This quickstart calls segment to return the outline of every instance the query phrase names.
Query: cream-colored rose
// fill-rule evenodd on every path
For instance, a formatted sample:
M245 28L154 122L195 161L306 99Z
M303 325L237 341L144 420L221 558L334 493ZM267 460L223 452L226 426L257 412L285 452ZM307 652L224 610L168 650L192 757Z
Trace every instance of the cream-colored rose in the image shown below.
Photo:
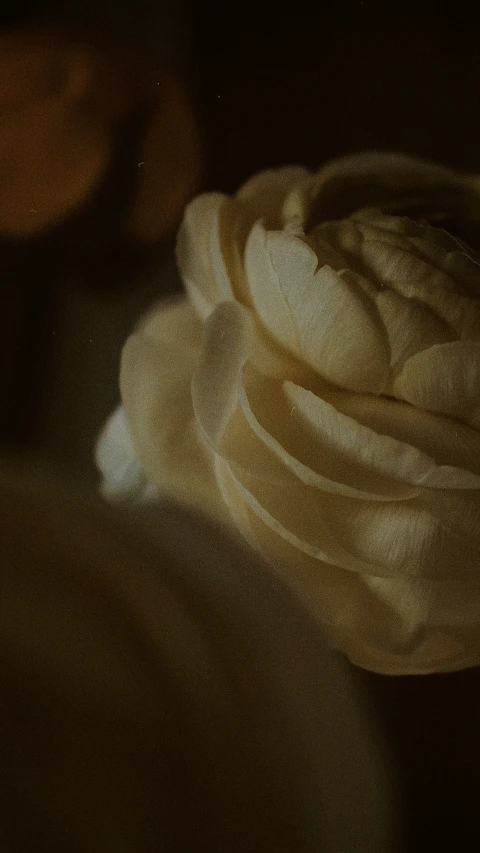
M178 241L178 261L189 299L155 309L128 341L122 354L121 396L135 453L149 482L235 526L299 590L326 626L332 643L362 667L389 674L447 671L480 664L480 265L463 240L474 242L480 216L480 198L474 179L409 157L369 153L337 161L312 175L297 166L254 176L233 198L217 193L203 194L188 206Z

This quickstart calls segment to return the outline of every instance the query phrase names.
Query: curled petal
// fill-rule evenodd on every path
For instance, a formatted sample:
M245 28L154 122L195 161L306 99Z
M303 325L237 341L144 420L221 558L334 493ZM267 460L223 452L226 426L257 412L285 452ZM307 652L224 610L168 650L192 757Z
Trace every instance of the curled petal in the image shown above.
M349 216L362 207L389 203L399 197L405 202L405 198L422 195L425 191L441 188L472 186L468 178L447 168L425 161L420 158L394 152L371 151L339 158L323 165L305 184L293 190L285 201L284 212L285 218L299 217L305 225L331 219L339 219Z
M274 229L283 227L282 209L285 198L294 188L302 184L310 175L309 170L302 166L294 165L275 169L265 170L255 175L244 184L236 194L236 199L246 202L255 213L256 218L262 218L267 228Z
M412 299L407 300L392 290L383 289L377 293L375 300L379 313L387 334L390 347L390 368L394 375L399 372L406 360L416 353L436 344L454 340L454 334L451 328L428 307Z
M190 388L192 376L198 360L198 347L186 344L185 331L200 324L191 305L183 300L166 306L151 317L146 331L141 329L129 338L122 353L120 377L120 388L135 454L149 482L155 484L160 492L223 519L227 512L219 497L214 478L212 458L199 435L193 411ZM163 326L166 335L160 334Z
M247 310L236 303L221 303L211 317L205 328L204 343L200 359L192 381L192 398L195 415L208 444L215 448L219 447L239 404L241 371L252 347L253 325Z
M387 285L393 290L407 299L413 299L429 308L441 318L454 332L456 337L463 339L475 339L480 337L480 308L478 300L461 295L454 279L446 271L418 257L413 253L381 240L380 239L365 241L362 252L362 260L366 267L366 274L371 276L383 286Z
M370 239L376 235L380 235L381 239L386 242L404 249L413 248L415 253L419 256L435 265L452 252L459 251L461 245L455 238L442 228L434 227L426 222L418 222L406 216L401 216L387 213L375 208L367 208L362 210L355 212L349 220L359 229L365 240ZM471 261L473 269L476 264L465 256L466 260Z
M253 227L247 243L245 255L245 266L248 286L253 305L259 317L273 338L293 353L300 355L300 343L296 324L268 249L268 232L260 221ZM304 261L303 270L299 273L313 276L317 263L316 257L312 251ZM291 246L295 238L289 237Z
M277 484L247 473L228 463L237 487L257 513L279 536L292 544L301 552L345 570L356 572L365 577L394 577L398 578L423 577L433 583L451 577L453 570L458 578L480 582L480 548L478 532L467 539L450 526L445 525L431 512L418 505L416 500L397 502L366 501L330 494L307 487L298 480L285 481L285 488L280 490Z
M195 199L187 206L183 222L178 233L176 251L177 263L189 296L201 319L206 318L219 301L234 298L234 286L229 275L222 252L220 229L221 210L229 204L228 196L218 193L203 194Z
M229 465L230 473L237 489L257 515L282 539L294 546L301 553L308 554L319 561L368 576L377 574L388 577L391 573L390 567L377 565L369 560L365 561L343 547L339 531L329 527L322 511L325 502L321 494L312 492L298 484L290 484L289 490L280 490L276 484L270 484L253 476L249 476ZM306 498L308 510L304 512Z
M382 674L398 675L415 673L450 672L478 664L480 656L479 624L457 627L452 630L448 625L434 626L405 619L402 606L398 612L402 597L402 580L397 586L397 598L384 593L391 579L379 579L374 583L366 583L361 576L324 563L303 552L277 534L252 508L245 495L238 490L228 464L217 458L216 468L217 480L237 526L253 547L257 549L321 620L333 645L344 652L352 661L360 666Z
M387 435L378 433L373 429L344 414L332 405L309 391L291 382L285 382L285 391L291 405L295 407L296 417L304 422L313 436L320 442L322 447L335 453L341 453L345 461L357 465L362 465L368 470L402 482L424 487L448 489L467 488L480 489L480 475L467 470L447 465L437 465L433 458L422 452L414 446Z
M405 623L435 627L452 626L478 626L480 607L480 585L477 577L470 579L463 576L460 582L450 578L432 584L428 579L422 578L397 579L373 577L367 580L367 586L381 599L395 608L396 612L401 614Z
M299 481L318 490L332 494L341 494L368 500L403 500L416 494L416 490L397 481L380 476L371 476L347 454L336 453L331 442L320 443L318 435L313 445L304 429L298 429L298 419L290 417L291 401L282 392L281 383L256 371L250 361L255 355L250 325L244 326L244 314L237 306L225 304L218 307L207 323L203 353L192 384L194 408L201 430L212 449L244 474L287 489ZM279 432L281 441L275 439L274 432Z
M436 345L412 356L405 364L394 384L394 392L396 396L419 408L453 417L466 419L477 409L480 391L480 342L454 342Z
M203 327L195 311L184 297L180 296L169 300L163 299L152 307L144 316L137 327L136 333L162 345L168 342L171 347L177 346L181 343L187 359L194 360L202 344Z
M421 497L408 502L386 504L358 502L351 509L343 525L343 540L346 547L359 557L390 568L388 572L377 572L376 576L393 576L406 580L411 577L422 578L426 581L436 580L433 586L454 576L460 588L464 580L467 586L474 581L480 589L480 536L478 527L467 536L460 530L456 530L452 524L443 524L429 506L428 499L422 503ZM455 503L455 493L449 496L451 505ZM480 502L477 496L477 508ZM445 621L442 616L441 625Z
M480 473L480 433L459 421L418 409L401 401L382 397L377 398L365 395L356 395L343 392L324 393L322 394L339 411L380 434L388 435L421 451L428 456L435 460L440 469L446 466L461 469L467 474L463 482L457 481L459 489L467 486L470 472L478 477ZM448 487L446 478L442 477L437 484L442 488ZM433 488L434 482L430 479L428 485ZM460 476L457 469L456 477Z
M193 407L198 424L207 443L217 453L223 453L223 446L241 407L243 371L245 363L260 364L262 370L267 370L271 377L289 375L298 377L298 366L281 352L276 353L274 346L269 347L262 330L258 329L249 310L235 302L226 302L218 305L205 324L202 349L193 376L191 389ZM244 454L240 441L240 451Z
M388 285L405 296L418 298L424 293L431 293L434 289L437 294L443 290L456 292L455 282L446 275L436 266L418 257L416 253L411 251L411 246L407 240L405 246L400 246L388 239L384 239L382 234L377 232L364 242L362 250L362 260L370 275L384 286Z
M318 434L313 438L296 413L297 408L288 397L288 382L283 389L272 387L268 380L257 379L256 383L249 383L248 392L244 388L241 397L241 410L245 421L241 435L237 432L228 443L231 448L228 461L252 476L259 475L271 482L284 482L287 490L293 479L323 492L351 497L361 500L393 501L410 499L418 494L418 490L398 481L364 470L354 451L350 454L344 452L344 447L335 430L324 429L323 438ZM270 470L267 474L259 462L266 458L270 460ZM254 453L251 432L257 440ZM246 454L238 452L240 447Z
M327 266L318 267L317 257L314 251L297 237L281 232L265 232L260 225L247 246L246 263L248 281L253 303L260 317L273 337L296 354L328 380L344 387L359 391L383 392L388 378L388 347L374 305L346 279Z
M157 495L157 488L148 482L135 453L125 412L123 406L118 406L106 423L98 439L95 454L96 465L104 478L100 488L104 497L111 500L125 500L123 499L146 501L155 499Z

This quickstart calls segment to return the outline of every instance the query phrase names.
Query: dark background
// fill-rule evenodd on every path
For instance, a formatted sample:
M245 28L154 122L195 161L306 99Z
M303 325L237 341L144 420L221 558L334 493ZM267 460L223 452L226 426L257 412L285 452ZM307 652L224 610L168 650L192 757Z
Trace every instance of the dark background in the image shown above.
M480 54L476 41L477 15L441 3L377 4L366 2L321 3L313 7L245 1L235 4L189 0L73 0L67 4L58 0L41 3L9 0L0 13L0 29L62 21L83 26L175 64L188 79L205 133L207 158L203 188L233 192L249 176L262 168L296 162L315 168L327 159L367 148L388 148L413 153L462 169L480 171ZM104 202L92 205L82 231L15 247L0 239L0 269L10 285L3 295L0 353L0 442L21 448L34 447L68 464L79 465L92 483L95 477L91 449L101 424L118 399L116 376L121 346L136 318L156 296L181 287L172 264L172 246L158 246L154 253L129 255L117 227L119 215L114 198L109 213ZM74 342L77 351L74 363L69 364ZM104 224L112 220L108 235Z
M232 192L255 171L270 166L301 162L314 169L326 159L366 148L391 148L420 155L463 169L480 171L480 50L477 43L477 16L465 17L464 8L434 4L417 4L409 12L404 4L336 3L319 4L314 14L298 3L283 11L270 4L186 4L180 16L173 0L167 15L151 0L79 2L68 6L68 16L174 61L188 76L205 131L207 160L204 188ZM0 248L0 269L4 281L1 347L0 439L10 448L35 450L96 486L93 447L98 430L118 400L117 380L120 349L135 320L153 300L180 289L170 245L147 257L139 256L129 268L118 262L121 247L113 244L110 251L81 258L74 254L59 261L58 250L46 241L41 251L26 244L19 255ZM478 669L463 673L422 678L385 678L362 675L398 761L405 786L404 850L480 850L478 803L480 758ZM38 6L16 3L3 11L3 27L66 15L62 3ZM89 226L94 232L98 225L94 208Z

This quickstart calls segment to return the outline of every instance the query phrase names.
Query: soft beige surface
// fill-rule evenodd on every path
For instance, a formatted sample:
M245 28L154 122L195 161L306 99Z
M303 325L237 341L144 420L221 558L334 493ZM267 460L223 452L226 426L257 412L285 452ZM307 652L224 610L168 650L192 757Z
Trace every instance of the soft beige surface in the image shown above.
M473 179L406 156L374 153L337 160L312 176L298 166L255 175L232 199L217 192L200 196L188 206L176 250L188 298L154 309L128 341L122 355L121 389L131 454L139 462L148 483L229 521L300 591L328 629L331 641L361 667L392 674L448 671L480 664L480 452L478 395L480 383L480 266L468 247L441 228L444 213L476 217L479 199ZM112 428L102 439L98 460L108 482L123 457ZM438 228L395 213L422 205L438 214ZM107 446L118 448L117 463L104 463Z
M124 513L51 482L36 481L2 465L0 496L0 678L2 686L0 709L0 846L3 851L49 851L153 853L160 850L182 853L269 851L277 853L381 853L395 849L395 788L382 737L344 663L329 650L320 631L291 595L241 543L207 521L170 504Z

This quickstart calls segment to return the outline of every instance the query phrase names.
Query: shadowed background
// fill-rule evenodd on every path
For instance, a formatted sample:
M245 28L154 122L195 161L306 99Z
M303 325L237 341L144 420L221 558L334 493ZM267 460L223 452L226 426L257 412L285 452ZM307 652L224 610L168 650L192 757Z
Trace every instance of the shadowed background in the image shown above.
M321 11L294 13L249 1L227 9L223 3L155 3L150 0L68 4L68 18L60 3L53 0L39 8L18 4L3 12L3 26L66 20L124 44L129 50L174 62L187 78L197 106L206 141L206 164L202 188L232 192L254 172L266 167L298 162L315 169L323 160L367 148L391 148L420 155L463 169L480 169L479 136L480 60L476 44L454 18L432 4L416 4L415 15L399 14L395 29L391 18L369 3L325 4ZM173 261L173 240L152 245L145 251L125 245L120 228L128 209L127 189L121 202L122 184L131 185L139 168L135 151L126 138L132 130L125 128L117 134L115 186L92 200L81 224L39 241L23 241L19 247L0 238L0 268L8 286L2 295L1 377L0 439L8 444L39 449L57 460L74 466L79 474L95 484L92 447L101 424L118 399L117 378L120 349L135 320L152 301L180 287Z
M313 15L302 8L282 11L257 4L187 4L180 15L177 2L163 8L147 0L71 4L70 19L124 41L129 47L177 62L191 84L205 136L207 154L203 188L232 192L255 171L271 166L302 162L313 169L326 159L368 148L390 148L419 155L465 170L480 170L480 53L473 37L477 23L437 4L418 4L411 16L397 3L382 14L369 3L326 4ZM100 427L119 399L117 380L121 348L135 321L152 302L181 288L174 264L172 241L125 255L119 218L108 248L104 239L85 239L84 251L65 251L65 241L25 242L20 248L3 239L0 244L0 269L3 281L0 346L0 438L7 448L29 450L71 469L73 475L93 487L97 482L92 450ZM477 806L480 758L478 669L449 676L390 678L358 674L369 683L372 699L395 746L406 784L406 850L436 849L477 850L480 846ZM91 204L84 227L86 235L101 234L105 218L119 213L105 201ZM16 6L3 19L4 27L36 21L32 9ZM125 158L117 181L131 181L137 163ZM62 13L60 3L49 11L57 20Z

